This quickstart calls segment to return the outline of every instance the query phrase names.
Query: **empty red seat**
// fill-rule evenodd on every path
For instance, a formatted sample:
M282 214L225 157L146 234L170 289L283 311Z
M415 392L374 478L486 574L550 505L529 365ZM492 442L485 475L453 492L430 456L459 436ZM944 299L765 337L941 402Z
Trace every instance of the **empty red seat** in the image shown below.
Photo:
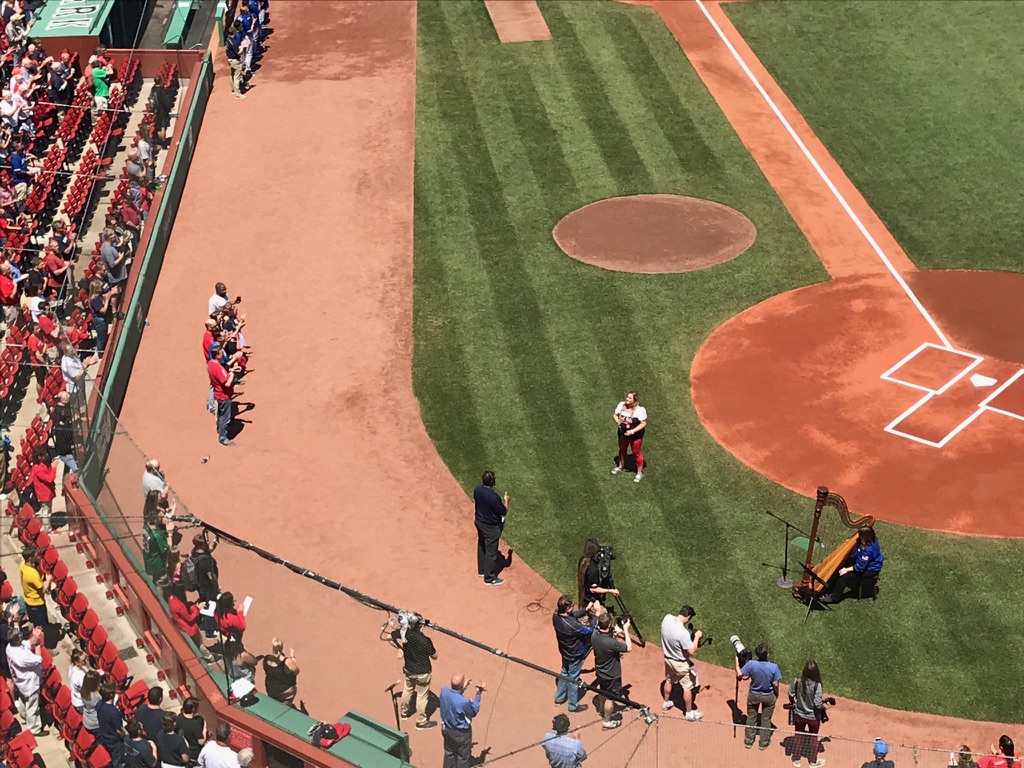
M81 592L77 592L71 602L68 611L68 621L77 629L85 619L86 614L90 611L88 599Z
M80 731L84 730L82 716L75 708L71 707L65 712L61 729L61 733L62 737L68 745L73 745Z
M77 583L73 577L67 576L59 586L57 598L60 605L66 612L72 602L78 594L78 587Z
M119 650L114 643L108 641L103 648L97 661L97 666L103 671L109 673L117 661L120 660Z
M100 658L104 648L107 644L108 638L108 633L102 625L97 625L90 636L88 640L87 652L89 656L95 660Z
M87 768L110 768L112 762L109 752L101 745L97 745L89 755L86 761Z
M58 690L56 695L53 700L50 710L55 720L59 723L63 723L66 719L69 711L74 711L80 720L81 715L73 709L72 704L71 691L68 686L62 685Z
M80 764L84 764L90 755L96 747L96 740L94 735L89 731L83 727L78 731L71 749L73 759Z
M99 626L99 621L96 612L90 608L86 610L81 620L78 624L76 633L79 639L84 643L89 641L92 635Z

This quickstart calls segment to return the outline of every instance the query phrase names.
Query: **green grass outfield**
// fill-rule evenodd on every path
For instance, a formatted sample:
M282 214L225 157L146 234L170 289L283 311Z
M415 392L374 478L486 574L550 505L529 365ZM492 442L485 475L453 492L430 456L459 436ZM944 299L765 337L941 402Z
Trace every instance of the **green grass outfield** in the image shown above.
M922 268L955 268L1024 271L1024 220L1021 197L1024 96L1024 59L1020 52L1024 26L1024 3L999 0L816 0L781 0L724 5L737 27L916 265Z
M888 559L879 601L852 601L803 625L803 608L773 582L777 575L759 564L782 557L782 531L764 509L809 526L813 505L742 466L706 434L689 399L689 366L700 343L719 322L772 295L827 278L819 262L660 21L647 9L609 3L541 2L554 42L500 46L482 2L420 3L416 158L415 385L426 424L444 460L467 489L491 466L514 498L506 536L523 558L561 589L573 590L575 563L587 536L617 546L616 577L644 632L656 641L661 616L687 601L698 608L698 625L717 637L705 659L731 664L730 634L771 642L785 675L795 675L808 656L819 659L829 691L894 707L1000 720L1020 717L1017 691L1003 685L1024 673L1024 659L1010 651L1024 631L1024 617L1011 599L1024 577L1024 547L1014 542L959 538L880 524L878 528ZM641 192L683 193L717 200L745 212L760 230L754 247L730 263L690 274L649 276L614 273L573 262L555 246L550 232L562 215L596 199ZM627 388L637 388L652 417L645 448L652 467L642 484L609 473L616 447L610 413ZM638 701L656 701L657 691L637 691Z

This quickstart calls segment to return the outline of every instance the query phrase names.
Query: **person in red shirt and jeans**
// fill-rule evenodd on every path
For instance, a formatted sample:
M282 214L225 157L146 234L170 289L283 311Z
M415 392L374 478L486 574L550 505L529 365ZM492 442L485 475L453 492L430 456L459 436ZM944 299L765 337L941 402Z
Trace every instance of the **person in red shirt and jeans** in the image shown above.
M210 359L208 363L208 372L216 403L218 439L221 445L231 446L235 443L228 437L228 430L233 417L233 400L235 378L239 369L236 364L227 369L220 362L222 348L220 343L215 342L209 346Z
M47 446L40 445L35 447L33 454L33 463L30 469L29 477L33 490L35 502L33 505L41 522L43 530L48 532L51 530L50 521L53 500L57 494L55 485L57 457L50 458Z

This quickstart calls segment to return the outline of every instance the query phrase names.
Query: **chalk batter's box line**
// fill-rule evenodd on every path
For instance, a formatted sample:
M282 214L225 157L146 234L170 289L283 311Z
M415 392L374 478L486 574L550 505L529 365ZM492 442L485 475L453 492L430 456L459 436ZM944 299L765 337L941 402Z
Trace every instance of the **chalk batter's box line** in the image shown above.
M988 405L1022 376L1024 376L1024 369L1019 370L978 405L980 409L990 411L1019 420L1024 421L1024 415L1019 414Z
M922 391L934 395L942 394L952 387L971 371L983 362L984 358L974 354L953 349L932 343L927 342L922 344L881 375L881 379ZM930 347L949 354L955 354L969 359L973 361L937 390L897 378L894 374L901 368L912 360L925 349ZM924 400L911 407L915 409L923 404ZM909 415L914 410L908 410L903 416ZM900 421L901 416L894 423Z

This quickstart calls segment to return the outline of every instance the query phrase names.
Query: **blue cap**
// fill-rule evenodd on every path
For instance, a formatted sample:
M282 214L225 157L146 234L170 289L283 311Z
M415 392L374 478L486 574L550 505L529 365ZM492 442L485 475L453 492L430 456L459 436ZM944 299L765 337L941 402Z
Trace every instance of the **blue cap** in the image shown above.
M889 748L887 744L880 738L876 738L874 746L874 754L878 756L883 757L887 755Z

